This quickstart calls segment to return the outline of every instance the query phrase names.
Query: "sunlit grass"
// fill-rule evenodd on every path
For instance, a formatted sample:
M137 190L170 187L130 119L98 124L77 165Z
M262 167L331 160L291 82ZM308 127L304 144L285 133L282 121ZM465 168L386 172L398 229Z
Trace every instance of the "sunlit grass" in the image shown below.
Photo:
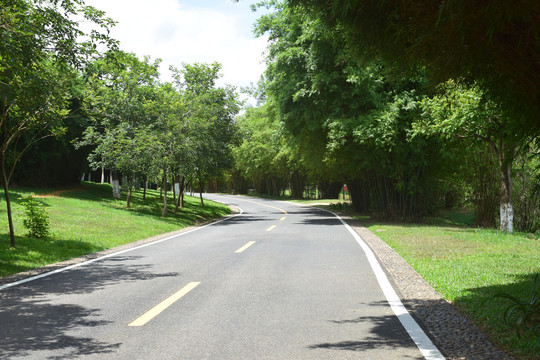
M426 224L413 224L374 222L368 220L364 217L362 221L367 227L395 250L429 283L446 299L472 319L498 343L519 358L534 359L540 352L540 336L538 327L529 328L520 339L515 330L503 321L503 315L508 302L503 299L490 299L494 294L504 292L524 299L530 294L533 277L540 272L540 242L530 235L517 233L510 234L490 229L478 229L465 226L472 217L457 213L440 218L427 219Z
M199 199L185 196L185 208L174 214L172 195L169 200L169 216L161 218L162 203L159 192L148 190L146 201L142 199L142 191L135 192L130 209L127 209L125 199L113 201L110 185L88 184L76 191L63 193L55 197L41 197L37 199L45 205L49 214L51 235L44 239L27 238L22 222L24 212L16 199L31 192L46 194L53 190L14 189L11 193L16 239L16 246L13 250L9 245L8 226L4 199L0 197L0 277L121 245L167 232L174 231L201 221L221 217L231 212L225 205L205 200L205 207L201 207Z

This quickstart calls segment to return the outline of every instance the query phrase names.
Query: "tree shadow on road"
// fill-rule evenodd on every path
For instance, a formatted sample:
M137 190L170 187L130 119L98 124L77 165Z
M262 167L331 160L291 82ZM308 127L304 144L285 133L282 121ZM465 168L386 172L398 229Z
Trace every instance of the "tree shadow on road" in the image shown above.
M400 354L400 358L417 359L425 359L417 349L415 344L405 330L396 316L392 315L382 315L380 316L361 316L353 319L337 320L330 320L331 323L340 324L350 324L365 323L372 324L369 336L365 336L361 339L340 341L340 342L314 344L308 347L311 349L323 349L361 352L365 354L365 358L370 358L369 351L377 350L379 355L386 349L390 350L398 348L407 350ZM371 306L389 306L386 302L369 304ZM418 352L417 356L410 353ZM397 354L393 351L391 354Z
M107 325L109 321L99 320L95 318L100 315L98 310L85 308L80 306L64 304L50 304L38 301L8 301L2 300L2 311L0 315L2 326L0 332L0 359L10 359L14 357L28 356L37 351L51 351L49 358L55 359L68 358L74 358L80 355L110 353L120 347L120 343L107 343L86 337L80 337L68 334L72 330L82 327L93 327ZM62 351L62 355L56 356L55 351Z
M160 273L152 272L152 266L140 263L140 257L121 256L102 260L93 264L91 270L84 266L9 288L0 291L0 350L0 359L10 359L14 357L35 355L40 352L38 356L54 359L74 358L81 355L113 353L122 343L110 343L83 336L77 336L75 331L85 328L104 326L113 323L104 317L100 309L84 307L76 304L61 303L61 294L88 294L122 282L149 280L166 277L180 277L178 273ZM136 261L130 265L129 260Z

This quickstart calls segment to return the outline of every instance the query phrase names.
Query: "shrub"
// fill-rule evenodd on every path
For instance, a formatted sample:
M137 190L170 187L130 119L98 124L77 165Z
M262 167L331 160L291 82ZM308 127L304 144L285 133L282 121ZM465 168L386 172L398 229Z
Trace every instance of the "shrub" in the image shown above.
M540 292L538 286L538 273L532 281L530 296L523 298L519 298L511 294L505 293L498 293L492 296L491 299L496 298L501 298L509 300L510 304L506 308L503 315L503 318L506 323L515 327L518 337L520 337L520 331L524 326L538 327L540 319Z
M44 208L43 204L39 202L34 198L34 194L30 194L23 197L21 203L23 205L24 209L25 218L23 220L23 225L28 231L27 235L33 237L37 238L41 238L46 237L49 233L49 218L45 208Z

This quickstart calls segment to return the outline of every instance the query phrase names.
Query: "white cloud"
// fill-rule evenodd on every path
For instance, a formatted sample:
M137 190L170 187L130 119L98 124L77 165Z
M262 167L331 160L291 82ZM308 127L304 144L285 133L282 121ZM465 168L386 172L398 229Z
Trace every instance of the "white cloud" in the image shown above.
M159 58L163 59L161 70L165 80L169 80L168 73L169 64L179 68L184 63L219 61L222 65L223 83L239 86L245 86L252 82L256 83L264 70L263 58L262 54L266 45L266 38L255 39L251 32L257 14L252 14L248 5L254 1L242 0L236 4L228 0L155 0L151 2L147 0L86 0L86 4L104 11L118 23L111 31L111 36L119 40L123 50L136 53L140 58L148 54L152 59Z

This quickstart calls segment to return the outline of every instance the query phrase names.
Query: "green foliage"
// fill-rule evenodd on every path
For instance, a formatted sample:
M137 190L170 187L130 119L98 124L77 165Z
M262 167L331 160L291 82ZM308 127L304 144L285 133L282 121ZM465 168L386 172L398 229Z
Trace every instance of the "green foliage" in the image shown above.
M95 55L97 43L114 46L115 42L110 40L107 34L112 21L104 17L104 13L87 6L80 0L50 1L46 2L19 0L10 0L2 3L2 9L0 13L0 93L0 159L1 181L4 186L9 222L11 246L15 246L13 226L8 188L13 173L18 161L31 144L45 137L62 135L65 131L61 121L69 114L68 106L69 92L77 75L77 69ZM100 27L103 32L93 31L89 34L84 34L79 28L79 23L75 20L78 16ZM80 41L86 35L86 40Z
M508 293L498 293L492 296L490 299L501 298L509 301L510 303L505 310L503 316L505 322L515 328L518 337L521 337L521 331L523 328L528 326L535 327L540 331L540 284L538 284L538 273L531 282L531 287L529 296L525 300Z
M538 135L540 131L539 108L540 70L539 55L540 13L537 0L503 1L499 0L481 1L452 0L446 1L419 0L412 3L399 0L289 0L285 3L296 5L330 27L344 29L346 36L342 46L351 48L357 59L383 59L389 63L397 64L404 72L420 64L427 67L435 84L448 79L465 79L469 83L477 83L489 98L501 104L507 112L512 113L510 125L517 133Z
M235 123L234 118L239 111L241 106L234 87L217 87L216 82L220 76L221 65L219 63L207 64L197 63L193 64L184 64L182 69L171 68L175 79L174 84L184 104L183 116L180 120L186 123L186 138L190 154L191 169L186 169L187 173L196 171L204 177L218 175L220 171L232 167L231 145L235 142L237 129Z
M305 175L303 173L302 160L294 144L287 135L278 119L278 115L273 104L269 102L259 107L247 109L245 114L237 118L237 122L241 135L241 142L232 149L236 167L245 178L249 179L254 186L258 194L279 197L290 183L293 198L302 198Z
M357 64L349 50L343 29L327 27L321 19L312 17L303 10L272 2L276 11L259 19L257 33L267 33L271 41L268 53L265 89L269 100L274 102L279 118L295 141L305 167L320 180L350 183L354 208L361 211L368 210L387 218L400 218L420 217L432 210L435 189L435 169L443 165L439 139L411 137L411 125L420 114L419 103L425 95L427 82L423 70L415 69L408 77L379 61L373 61L367 64Z
M23 224L28 231L28 236L38 238L43 238L49 235L49 229L50 225L49 221L49 217L44 205L36 200L33 193L31 193L22 197L20 202L24 209L25 219L24 217Z
M350 203L346 202L339 202L337 203L333 203L329 205L329 208L332 210L336 211L349 212L352 210L351 207Z

